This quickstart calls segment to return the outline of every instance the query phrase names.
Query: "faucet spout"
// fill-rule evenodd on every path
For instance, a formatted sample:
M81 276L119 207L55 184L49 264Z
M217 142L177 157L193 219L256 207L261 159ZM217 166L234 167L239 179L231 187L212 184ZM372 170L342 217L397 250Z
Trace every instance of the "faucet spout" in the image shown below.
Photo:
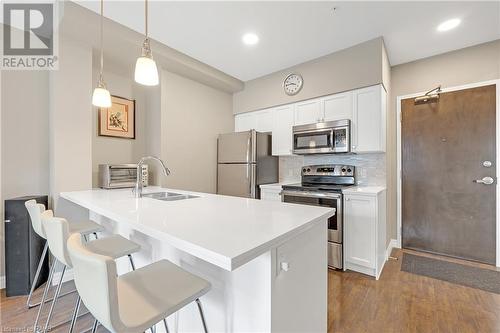
M135 186L133 192L136 198L141 198L142 196L142 192L143 186L140 175L141 175L142 170L142 166L146 160L154 160L158 162L161 166L164 175L167 176L171 173L169 169L164 162L164 161L157 157L153 156L144 156L146 157L142 157L137 165L137 177Z

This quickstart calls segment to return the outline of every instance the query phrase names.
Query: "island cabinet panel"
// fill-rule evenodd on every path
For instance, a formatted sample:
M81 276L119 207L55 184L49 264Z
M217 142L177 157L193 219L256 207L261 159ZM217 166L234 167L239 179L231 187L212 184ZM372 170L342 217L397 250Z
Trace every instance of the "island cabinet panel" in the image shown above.
M293 148L292 141L292 129L294 125L294 109L293 105L287 105L285 106L278 107L273 110L273 119L272 142L272 154L275 156L283 156L292 155Z
M344 253L345 269L349 269L373 276L378 279L385 262L385 251L386 247L385 240L385 190L379 193L370 195L366 194L350 194L344 195Z
M327 285L328 268L324 263L327 258L327 227L326 222L319 224L307 231L279 246L275 251L274 278L272 296L272 332L327 332L327 294L323 293Z
M348 119L352 120L353 108L352 104L353 94L350 90L349 92L337 94L330 96L325 97L322 99L324 114L324 121L333 121L337 120Z

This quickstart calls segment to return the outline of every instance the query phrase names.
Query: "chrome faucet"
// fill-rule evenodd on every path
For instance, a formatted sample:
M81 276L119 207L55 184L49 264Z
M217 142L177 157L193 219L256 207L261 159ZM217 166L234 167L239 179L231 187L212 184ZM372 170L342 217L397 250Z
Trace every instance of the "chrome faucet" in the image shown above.
M142 158L141 159L137 165L137 178L135 187L133 191L135 198L141 198L142 196L143 185L141 180L142 168L143 163L147 160L155 160L159 162L162 168L164 176L165 175L166 176L170 175L170 171L163 161L160 159L154 156L146 156Z

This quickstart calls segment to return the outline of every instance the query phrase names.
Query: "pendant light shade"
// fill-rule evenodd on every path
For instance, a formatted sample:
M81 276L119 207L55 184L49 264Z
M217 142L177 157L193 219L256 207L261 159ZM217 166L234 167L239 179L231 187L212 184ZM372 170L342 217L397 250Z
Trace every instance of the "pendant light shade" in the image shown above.
M92 104L95 106L104 108L108 108L112 105L110 93L106 88L106 86L101 77L97 86L94 90L92 97Z
M135 81L140 84L148 86L154 86L159 84L159 79L158 70L155 62L153 58L151 49L150 45L150 41L148 37L148 0L145 0L145 39L142 46L142 52L141 56L137 59L135 69Z
M103 0L101 0L101 6L100 29L100 41L101 47L100 62L100 72L98 81L97 86L94 90L92 97L92 105L99 107L108 108L112 106L111 98L110 94L106 87L103 77Z

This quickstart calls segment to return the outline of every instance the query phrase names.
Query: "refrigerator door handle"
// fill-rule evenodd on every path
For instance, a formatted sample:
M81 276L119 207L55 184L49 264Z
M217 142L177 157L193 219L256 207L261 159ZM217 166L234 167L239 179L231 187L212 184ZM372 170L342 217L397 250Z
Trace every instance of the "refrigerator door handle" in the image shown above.
M255 188L256 178L256 168L255 164L249 164L247 170L247 178L248 180L250 197L252 198L256 198Z

